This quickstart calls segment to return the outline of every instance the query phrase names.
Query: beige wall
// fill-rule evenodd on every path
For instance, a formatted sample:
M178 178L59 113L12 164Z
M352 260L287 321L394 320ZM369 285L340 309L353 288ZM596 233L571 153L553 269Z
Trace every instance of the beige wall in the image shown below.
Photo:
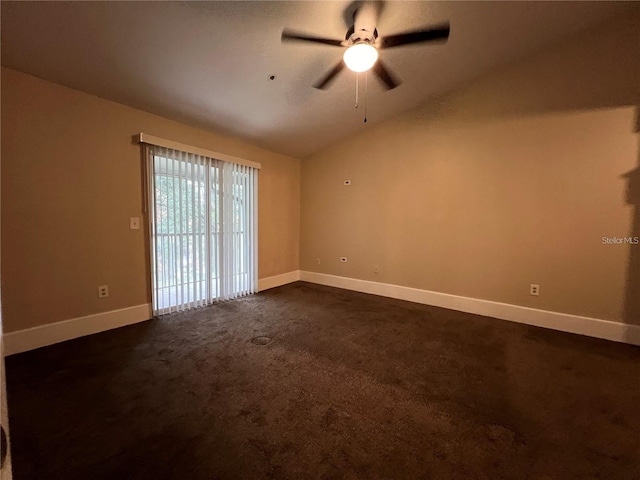
M461 90L376 126L363 126L363 132L302 161L301 269L561 312L640 324L639 246L602 244L602 236L640 236L637 192L629 199L623 174L638 167L640 147L636 124L640 100L640 20L630 19L602 28L603 34L582 35L479 80ZM541 284L540 297L529 296L530 283ZM339 263L340 256L348 256L348 263ZM351 179L352 186L342 186L345 179Z
M300 163L297 159L273 153L221 135L191 127L3 68L2 73L2 247L3 319L6 332L150 302L144 230L129 230L129 217L142 215L140 147L132 142L132 135L142 132L256 161L262 164L259 179L259 277L263 278L299 269L299 213ZM109 284L110 298L98 299L97 286Z

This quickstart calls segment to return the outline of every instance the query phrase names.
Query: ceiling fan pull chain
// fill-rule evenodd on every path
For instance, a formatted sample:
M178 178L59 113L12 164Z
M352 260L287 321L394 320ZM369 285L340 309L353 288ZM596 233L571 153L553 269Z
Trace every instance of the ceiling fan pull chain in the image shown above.
M359 100L359 75L360 74L356 73L356 81L355 100L355 106L356 110L358 108Z
M367 109L368 89L368 72L365 72L365 97L364 116L364 123L367 123Z

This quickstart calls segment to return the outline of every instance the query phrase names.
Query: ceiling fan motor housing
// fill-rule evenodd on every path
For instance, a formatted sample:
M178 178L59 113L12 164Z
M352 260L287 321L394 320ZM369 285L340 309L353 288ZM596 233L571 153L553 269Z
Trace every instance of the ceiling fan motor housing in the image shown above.
M354 26L351 26L347 32L345 38L350 44L355 44L361 42L365 42L371 44L375 44L375 42L378 37L378 32L376 28L373 29L373 32L363 29L356 31Z

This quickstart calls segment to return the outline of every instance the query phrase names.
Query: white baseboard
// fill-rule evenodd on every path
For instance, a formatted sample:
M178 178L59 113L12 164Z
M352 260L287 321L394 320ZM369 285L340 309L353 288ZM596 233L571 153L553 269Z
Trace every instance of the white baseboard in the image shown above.
M258 284L258 290L261 291L280 286L300 280L300 272L301 271L297 270L270 277L259 279Z
M91 315L8 333L4 334L4 355L11 355L76 338L152 319L151 307L150 303L137 306Z
M640 326L630 325L616 322L549 311L502 303L388 284L318 273L312 272L300 271L300 280L335 287L393 298L485 316L536 326L636 345L640 345Z
M483 300L400 286L305 271L293 271L287 273L265 278L259 280L259 291L265 290L300 280L335 287L393 298L506 320L531 325L636 345L640 345L640 326L630 325L600 319L578 316ZM3 354L7 356L72 339L148 320L152 317L150 303L132 307L86 316L9 333L4 334Z

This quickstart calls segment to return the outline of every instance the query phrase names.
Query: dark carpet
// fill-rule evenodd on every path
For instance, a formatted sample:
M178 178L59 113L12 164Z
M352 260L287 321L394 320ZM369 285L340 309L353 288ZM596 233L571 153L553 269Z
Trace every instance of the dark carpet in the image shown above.
M158 319L7 358L9 412L15 480L224 479L568 479L640 480L640 348L359 293L298 282L242 299Z

